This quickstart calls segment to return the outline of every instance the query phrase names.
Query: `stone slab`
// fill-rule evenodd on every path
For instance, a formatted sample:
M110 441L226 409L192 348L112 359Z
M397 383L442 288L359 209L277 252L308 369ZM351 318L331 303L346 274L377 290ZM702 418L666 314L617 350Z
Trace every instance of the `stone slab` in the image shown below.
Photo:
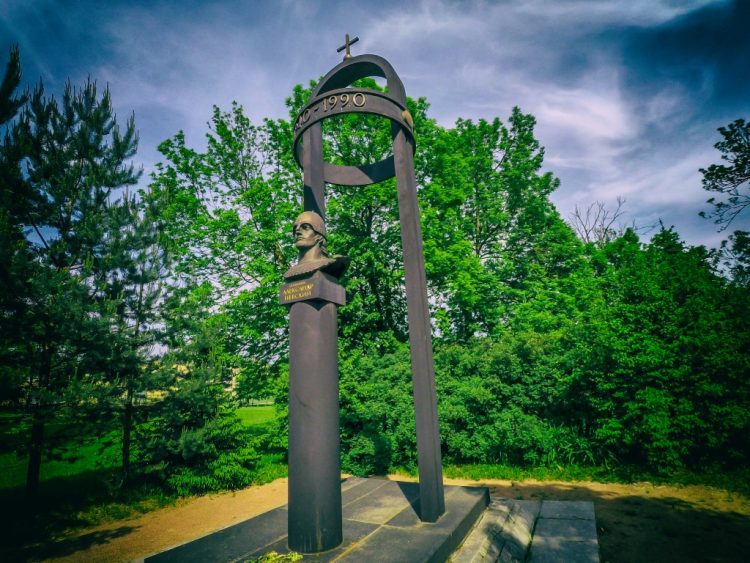
M531 563L599 563L598 544L594 543L568 542L562 542L554 546L534 547L528 560Z
M256 517L220 530L187 543L176 546L168 550L145 558L146 562L153 563L180 562L189 563L198 563L210 561L234 561L248 551L245 546L247 537L252 537L254 543L262 545L271 544L286 536L287 517L288 513L285 509L276 509L260 515Z
M410 507L412 503L418 498L418 490L410 497L397 487L382 487L367 495L343 506L343 518L358 521L382 525L396 517L400 513Z
M488 489L481 487L445 487L446 512L436 523L422 523L417 516L419 509L419 484L383 480L354 478L342 482L343 524L344 540L341 546L320 554L304 554L304 561L326 561L412 563L445 562L477 520L489 502ZM148 563L236 562L256 558L270 551L287 553L287 511L285 506L271 511L144 559Z
M547 563L551 562L592 563L599 561L594 508L592 502L564 501L522 501L507 499L493 498L484 514L451 558L452 563L476 563L485 562L520 563L528 561Z
M346 487L349 479L346 479L342 484L342 507L346 507L352 503L367 496L386 485L388 481L380 479L369 479L357 478L360 480L354 486Z
M569 519L595 520L595 516L593 503L588 501L544 501L542 507L540 518Z
M595 521L591 520L569 519L552 519L540 518L537 523L534 533L535 540L555 540L576 541L580 542L587 541L592 541L596 542L597 537Z
M539 563L598 563L599 561L595 514L593 503L586 501L544 501L536 524L528 558L528 562Z
M522 501L493 498L483 516L451 559L454 563L472 563L502 561L507 562L524 561L530 544L535 523L539 513L541 503L537 501Z
M353 545L354 545L376 529L377 525L351 521L344 521L343 532L343 542L338 548L317 554L304 554L304 562L310 561L318 563L322 563L336 560ZM235 560L237 562L256 559L260 558L263 554L272 551L279 553L285 553L289 552L286 533L283 538L274 543L260 548L255 551Z

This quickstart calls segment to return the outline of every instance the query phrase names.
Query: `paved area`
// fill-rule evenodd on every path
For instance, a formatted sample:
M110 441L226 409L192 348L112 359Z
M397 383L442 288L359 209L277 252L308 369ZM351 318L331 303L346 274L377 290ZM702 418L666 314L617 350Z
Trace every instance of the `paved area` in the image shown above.
M442 562L447 560L484 511L489 501L488 489L481 487L445 486L446 513L435 523L423 523L418 519L419 501L419 484L375 479L350 478L342 483L343 522L344 542L338 548L319 554L304 556L304 561L321 561L405 563ZM145 562L152 563L178 562L183 563L220 561L225 562L246 561L271 551L287 553L287 510L284 506L182 545L145 558Z

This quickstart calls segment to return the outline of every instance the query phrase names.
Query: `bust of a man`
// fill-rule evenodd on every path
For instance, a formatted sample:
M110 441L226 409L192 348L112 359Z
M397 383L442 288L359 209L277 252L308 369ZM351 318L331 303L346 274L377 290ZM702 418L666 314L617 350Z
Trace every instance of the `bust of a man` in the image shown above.
M348 257L336 255L332 257L327 251L327 231L322 217L314 211L305 211L298 216L293 225L293 233L294 243L299 252L298 262L283 274L284 279L290 279L300 277L320 270L337 277L343 274L349 262Z

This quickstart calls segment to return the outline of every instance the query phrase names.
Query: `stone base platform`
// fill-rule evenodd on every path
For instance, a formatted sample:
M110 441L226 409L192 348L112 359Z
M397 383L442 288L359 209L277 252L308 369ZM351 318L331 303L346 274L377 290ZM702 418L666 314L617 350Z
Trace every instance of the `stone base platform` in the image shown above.
M505 563L518 562L543 563L599 563L598 544L593 503L584 501L523 501L493 498L489 506L458 550L451 557L452 563L472 563L501 561Z
M304 561L326 561L407 563L442 562L447 560L485 510L490 500L487 488L445 486L446 511L436 523L423 523L418 519L419 503L419 484L376 479L348 478L342 483L343 527L344 540L340 547L318 554L304 554ZM287 507L284 506L187 543L145 558L147 563L242 562L255 559L268 552L287 553Z

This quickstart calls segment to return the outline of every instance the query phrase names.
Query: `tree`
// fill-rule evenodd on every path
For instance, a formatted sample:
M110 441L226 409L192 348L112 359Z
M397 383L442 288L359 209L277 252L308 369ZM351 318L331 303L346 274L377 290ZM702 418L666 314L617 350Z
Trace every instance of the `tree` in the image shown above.
M750 287L750 233L743 231L736 231L729 237L729 241L722 241L721 246L721 250L724 257L725 265L732 280L740 287Z
M725 127L717 129L724 139L713 146L722 153L722 160L727 161L729 166L715 164L699 171L703 174L703 189L728 196L725 201L717 201L715 196L706 201L715 207L707 216L715 219L715 223L721 226L720 230L725 230L743 210L750 205L750 192L747 191L750 186L750 123L742 119L738 119ZM701 217L707 217L706 212L700 212Z
M26 245L20 218L24 213L15 195L19 192L22 181L20 170L21 155L19 146L6 129L0 148L0 321L0 363L3 367L0 377L0 400L10 400L14 402L20 400L21 386L24 376L23 362L19 362L15 349L19 344L17 319L21 316L24 306L25 285L22 280L27 279L34 267L33 258ZM8 127L27 98L26 94L15 96L21 78L20 55L15 46L11 51L0 89L0 127Z
M277 291L283 273L291 263L295 248L286 242L291 224L298 211L298 170L291 155L291 121L267 122L260 126L252 124L238 104L226 113L214 106L206 152L189 148L181 132L159 146L166 162L158 165L151 186L154 196L164 203L165 233L174 265L165 306L166 345L178 347L198 337L212 315L222 315L223 331L213 333L218 340L213 346L227 351L224 361L240 372L254 370L261 364L260 372L273 374L274 370L267 371L262 367L276 364L285 354L285 310L278 305Z
M202 493L223 488L239 488L249 485L254 476L253 470L259 457L255 452L254 443L236 413L236 404L226 388L232 376L232 365L228 362L222 339L218 334L225 330L224 317L218 315L209 318L192 335L191 340L169 351L153 367L159 380L163 398L154 404L152 416L137 428L139 436L138 461L145 465L146 471L163 479L168 486L180 495Z
M747 237L735 237L732 249L738 259L734 286L716 274L719 254L683 245L675 233L665 229L648 245L642 245L633 229L614 229L614 215L597 203L578 215L584 245L548 198L559 182L543 168L544 151L534 134L535 118L514 108L507 122L459 120L454 128L442 128L428 117L426 100L407 100L417 136L417 178L430 303L436 328L436 368L446 460L527 463L594 463L618 455L625 460L665 468L705 461L711 455L747 459L746 405L747 339L740 319L749 304L742 294ZM301 204L301 173L291 155L292 121L311 91L299 85L287 101L290 117L253 126L236 103L228 113L215 108L205 152L189 148L181 132L160 146L167 162L159 167L152 186L165 202L170 243L178 258L164 312L165 331L174 362L160 371L176 371L173 404L191 403L206 417L188 422L192 433L209 424L212 399L199 391L235 377L245 397L268 392L268 379L283 380L286 358L286 321L276 299L281 276L295 256L287 231ZM344 463L350 470L364 473L413 463L413 429L410 425L407 331L395 181L360 187L327 186L327 223L331 252L349 255L353 262L342 280L350 302L340 310L342 437ZM345 115L322 123L325 161L353 165L379 161L390 152L390 126L372 115ZM180 418L165 414L173 441L171 463L178 464ZM725 423L711 427L710 420L723 416ZM359 85L377 87L366 79ZM282 409L283 391L276 395Z
M142 189L135 195L125 193L109 204L102 218L104 222L103 250L92 264L94 299L102 319L107 320L111 353L105 366L108 386L104 387L105 400L97 403L98 418L120 416L122 432L122 482L127 483L130 477L132 435L136 420L135 399L153 388L152 369L160 301L168 271L168 259L160 202L149 189ZM96 390L103 388L94 381Z
M28 97L25 93L18 97L16 97L15 93L20 83L21 76L20 55L17 46L10 48L9 58L6 69L0 88L0 125L4 125L13 119L16 115L18 111L24 104Z
M455 128L443 132L426 151L435 153L424 190L422 212L425 218L425 244L428 279L440 305L437 311L439 326L445 335L463 342L474 336L491 334L507 322L520 290L520 280L534 261L549 251L540 249L549 232L562 234L565 230L548 197L560 182L550 173L541 173L544 151L534 135L535 119L515 107L505 125L498 118L491 122L458 120Z
M664 228L644 245L630 229L621 237L603 247L595 258L602 292L585 321L570 327L574 343L567 358L574 377L573 394L585 398L578 407L586 413L592 438L616 453L621 460L666 470L682 466L748 459L747 431L750 426L747 407L750 396L747 375L750 365L748 331L744 320L749 302L743 289L730 287L716 270L718 255L701 247L687 247L673 230Z
M624 214L623 207L625 200L618 196L614 210L607 209L606 205L602 202L591 203L585 210L576 205L570 216L570 224L580 239L585 243L593 243L600 247L622 235L624 229L615 227L616 221Z
M88 81L80 90L67 85L60 103L53 97L46 97L41 82L6 138L18 148L20 157L12 169L15 179L11 196L17 200L19 224L30 233L22 240L25 251L33 254L35 275L26 282L23 316L17 320L21 328L15 351L16 360L26 364L26 402L31 420L28 454L27 492L31 497L37 493L46 426L59 413L73 382L105 372L104 365L108 355L108 320L95 303L97 280L101 277L109 209L118 189L136 182L138 174L128 160L135 154L137 139L132 116L122 133L114 115L108 89L99 97L95 82Z

